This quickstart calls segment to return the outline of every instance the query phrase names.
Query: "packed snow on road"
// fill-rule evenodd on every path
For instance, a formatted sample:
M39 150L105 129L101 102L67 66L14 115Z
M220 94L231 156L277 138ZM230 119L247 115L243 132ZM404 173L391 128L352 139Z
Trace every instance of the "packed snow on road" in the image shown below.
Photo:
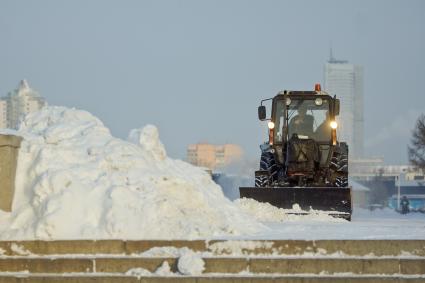
M358 208L354 208L351 222L338 218L334 218L323 212L311 210L309 215L294 215L294 209L290 210L279 209L268 204L260 203L250 200L236 200L235 202L245 211L261 221L270 230L261 232L253 237L249 238L266 239L304 239L308 240L325 239L425 239L425 214L421 213L413 213L406 215L402 215L388 208L371 211L366 209Z
M60 107L47 107L40 111L26 116L18 131L2 131L24 137L19 153L13 208L10 213L0 211L0 239L200 239L228 238L267 239L425 239L425 214L400 215L389 209L372 212L355 208L352 222L331 217L321 211L310 211L310 215L293 215L287 213L300 211L296 205L292 210L285 210L247 199L230 200L226 198L220 186L214 183L209 174L200 169L185 162L169 158L159 138L157 127L150 125L131 131L127 141L115 138L99 119L85 111ZM195 262L194 258L188 257L187 262Z

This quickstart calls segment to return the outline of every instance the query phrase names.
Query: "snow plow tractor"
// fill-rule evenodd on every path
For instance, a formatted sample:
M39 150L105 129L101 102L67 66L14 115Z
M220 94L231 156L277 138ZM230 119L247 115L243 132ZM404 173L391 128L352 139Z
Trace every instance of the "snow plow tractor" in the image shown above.
M339 114L340 100L322 91L320 85L316 84L314 91L284 91L277 94L274 98L264 99L258 108L258 116L261 121L268 121L269 140L260 146L261 150L260 170L255 171L255 187L239 187L240 198L249 198L262 202L266 202L279 208L292 209L297 203L302 210L301 214L306 214L316 211L324 212L330 215L351 220L352 207L351 194L351 189L348 185L348 148L347 144L338 140L337 133L338 124L336 118ZM266 108L263 104L266 100L271 100L271 118L266 118Z

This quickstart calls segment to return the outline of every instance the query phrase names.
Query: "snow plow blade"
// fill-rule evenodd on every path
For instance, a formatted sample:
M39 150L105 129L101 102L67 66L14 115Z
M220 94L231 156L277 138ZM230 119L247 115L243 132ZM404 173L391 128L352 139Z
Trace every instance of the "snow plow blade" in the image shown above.
M351 220L352 208L351 188L327 187L265 187L261 188L257 187L239 187L240 198L250 198L260 202L266 202L279 208L288 209L292 209L294 204L298 204L301 208L304 211L296 214L308 214L310 209L322 211L332 216L349 220Z

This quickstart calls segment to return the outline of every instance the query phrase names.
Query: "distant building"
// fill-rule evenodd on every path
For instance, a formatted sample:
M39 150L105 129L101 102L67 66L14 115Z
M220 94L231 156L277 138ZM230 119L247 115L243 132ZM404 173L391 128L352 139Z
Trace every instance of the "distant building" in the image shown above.
M204 167L208 168L212 170L225 166L242 158L243 152L242 148L235 144L214 145L206 143L190 144L187 149L187 161L192 164L197 166Z
M0 98L0 128L10 128L15 129L18 127L21 117L28 113L40 110L43 107L47 104L44 98L40 96L38 92L30 88L26 80L22 80L19 85L18 88L8 93L9 94L5 97Z
M364 127L363 114L363 67L361 66L350 64L344 60L338 60L334 58L331 51L330 60L325 64L324 73L324 87L327 92L332 95L336 95L341 101L338 130L339 140L347 142L349 146L350 157L358 158L362 158L364 145L363 136Z
M7 112L7 101L4 99L0 99L0 128L6 128L8 127Z
M394 180L400 177L406 181L425 181L424 171L417 167L412 165L385 165L383 158L370 158L368 159L363 159L353 160L349 161L349 173L350 177L354 180L361 181L368 181L376 179L378 177L382 179Z

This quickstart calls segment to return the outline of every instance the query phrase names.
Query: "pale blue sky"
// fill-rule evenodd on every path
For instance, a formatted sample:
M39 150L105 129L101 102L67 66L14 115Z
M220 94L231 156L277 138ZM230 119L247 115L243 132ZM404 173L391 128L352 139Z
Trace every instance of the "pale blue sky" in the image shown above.
M365 66L365 134L368 156L384 156L387 163L406 163L406 148L416 116L425 111L425 1L198 1L29 1L1 0L0 5L0 95L4 95L16 86L23 77L53 105L61 105L88 110L100 118L116 136L125 138L129 130L150 123L157 125L168 153L173 157L184 158L187 144L201 141L239 143L253 159L259 156L259 145L265 137L265 125L257 120L256 109L260 99L272 96L281 89L308 89L323 81L323 66L329 56L329 48L332 43L335 57Z

